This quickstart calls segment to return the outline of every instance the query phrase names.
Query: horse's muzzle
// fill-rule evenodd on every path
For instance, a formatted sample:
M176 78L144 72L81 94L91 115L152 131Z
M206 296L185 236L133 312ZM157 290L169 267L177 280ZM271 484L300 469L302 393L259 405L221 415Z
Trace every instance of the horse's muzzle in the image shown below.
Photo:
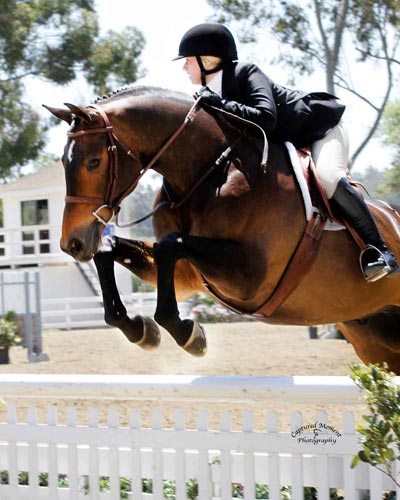
M83 240L78 237L72 237L68 239L66 246L61 241L60 246L63 251L73 257L76 261L81 262L87 262L92 259L93 255L97 250L97 246L91 245L87 245Z

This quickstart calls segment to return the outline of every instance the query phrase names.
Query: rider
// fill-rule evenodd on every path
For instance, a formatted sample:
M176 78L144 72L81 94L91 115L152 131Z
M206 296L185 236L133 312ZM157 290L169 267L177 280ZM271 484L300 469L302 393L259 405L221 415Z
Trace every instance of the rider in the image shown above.
M232 34L224 25L216 23L203 23L192 28L184 34L179 46L179 54L174 60L185 58L184 68L193 84L202 85L200 92L203 102L251 121L262 127L272 141L280 143L289 141L299 148L311 145L311 152L320 181L325 190L334 211L342 218L352 225L366 246L368 259L362 260L363 274L368 281L373 281L387 275L395 276L400 272L400 267L395 257L386 245L372 215L364 200L351 185L346 175L349 156L349 144L347 132L341 119L345 107L332 95L323 92L309 93L288 89L275 83L254 64L239 63L235 41Z

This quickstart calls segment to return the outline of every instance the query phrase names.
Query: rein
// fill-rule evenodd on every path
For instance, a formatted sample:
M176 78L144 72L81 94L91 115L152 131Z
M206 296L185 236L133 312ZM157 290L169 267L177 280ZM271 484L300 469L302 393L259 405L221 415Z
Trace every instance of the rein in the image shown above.
M69 195L65 197L65 203L93 204L101 204L92 214L99 222L107 226L108 222L103 219L99 214L102 209L107 208L111 210L113 215L117 215L120 209L120 204L124 198L128 196L135 188L142 177L157 161L182 132L190 122L192 122L198 109L198 104L202 97L199 97L192 106L181 124L173 134L168 139L146 166L141 168L137 176L128 187L118 197L114 197L118 179L118 158L117 143L124 150L126 154L134 160L140 163L139 156L126 148L120 141L114 133L113 128L106 113L100 106L94 105L91 106L99 112L103 119L105 127L99 128L87 129L75 132L68 132L68 137L74 138L92 134L106 133L108 138L109 172L106 194L104 198ZM120 227L126 227L133 224L131 223Z

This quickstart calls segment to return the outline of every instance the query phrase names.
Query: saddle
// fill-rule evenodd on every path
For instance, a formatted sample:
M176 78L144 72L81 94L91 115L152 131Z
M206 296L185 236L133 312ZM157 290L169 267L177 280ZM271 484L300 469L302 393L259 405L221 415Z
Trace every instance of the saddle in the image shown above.
M327 196L319 181L310 151L304 149L298 150L288 141L285 145L290 158L295 178L299 186L302 195L307 223L302 236L287 265L275 289L265 303L256 310L247 315L254 317L269 317L278 309L290 294L298 285L304 276L310 269L317 252L323 230L339 230L347 228L360 248L364 248L364 244L353 228L344 222L337 220L331 210ZM214 293L209 284L205 283L208 292L227 308L239 314L243 313L223 301Z
M266 317L272 315L297 286L305 274L310 270L318 249L322 232L326 230L338 230L347 228L357 244L362 249L365 245L352 227L346 222L339 221L333 214L326 194L318 178L313 160L310 151L304 149L298 150L290 143L286 142L285 146L287 150L293 167L294 175L298 183L303 199L307 225L299 242L287 265L283 274L274 291L265 303L251 315ZM350 174L348 173L351 182Z
M357 244L361 249L365 246L363 242L350 224L345 221L339 220L333 213L328 199L326 193L319 180L313 160L309 149L297 149L290 143L286 141L285 146L288 152L293 170L294 176L299 186L301 192L304 205L306 220L310 220L312 212L319 212L326 223L324 229L332 231L347 229L350 233ZM357 191L362 198L364 194L360 188L360 184L354 181L351 177L349 170L347 170L346 175L349 181Z

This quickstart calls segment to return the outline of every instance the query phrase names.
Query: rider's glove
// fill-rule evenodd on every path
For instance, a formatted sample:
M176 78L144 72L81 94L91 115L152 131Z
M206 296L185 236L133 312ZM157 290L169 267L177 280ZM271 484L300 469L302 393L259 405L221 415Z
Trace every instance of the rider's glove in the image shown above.
M202 102L211 106L219 108L223 108L224 102L220 96L216 93L212 91L207 87L204 87L199 91L198 96L202 98L200 102Z

